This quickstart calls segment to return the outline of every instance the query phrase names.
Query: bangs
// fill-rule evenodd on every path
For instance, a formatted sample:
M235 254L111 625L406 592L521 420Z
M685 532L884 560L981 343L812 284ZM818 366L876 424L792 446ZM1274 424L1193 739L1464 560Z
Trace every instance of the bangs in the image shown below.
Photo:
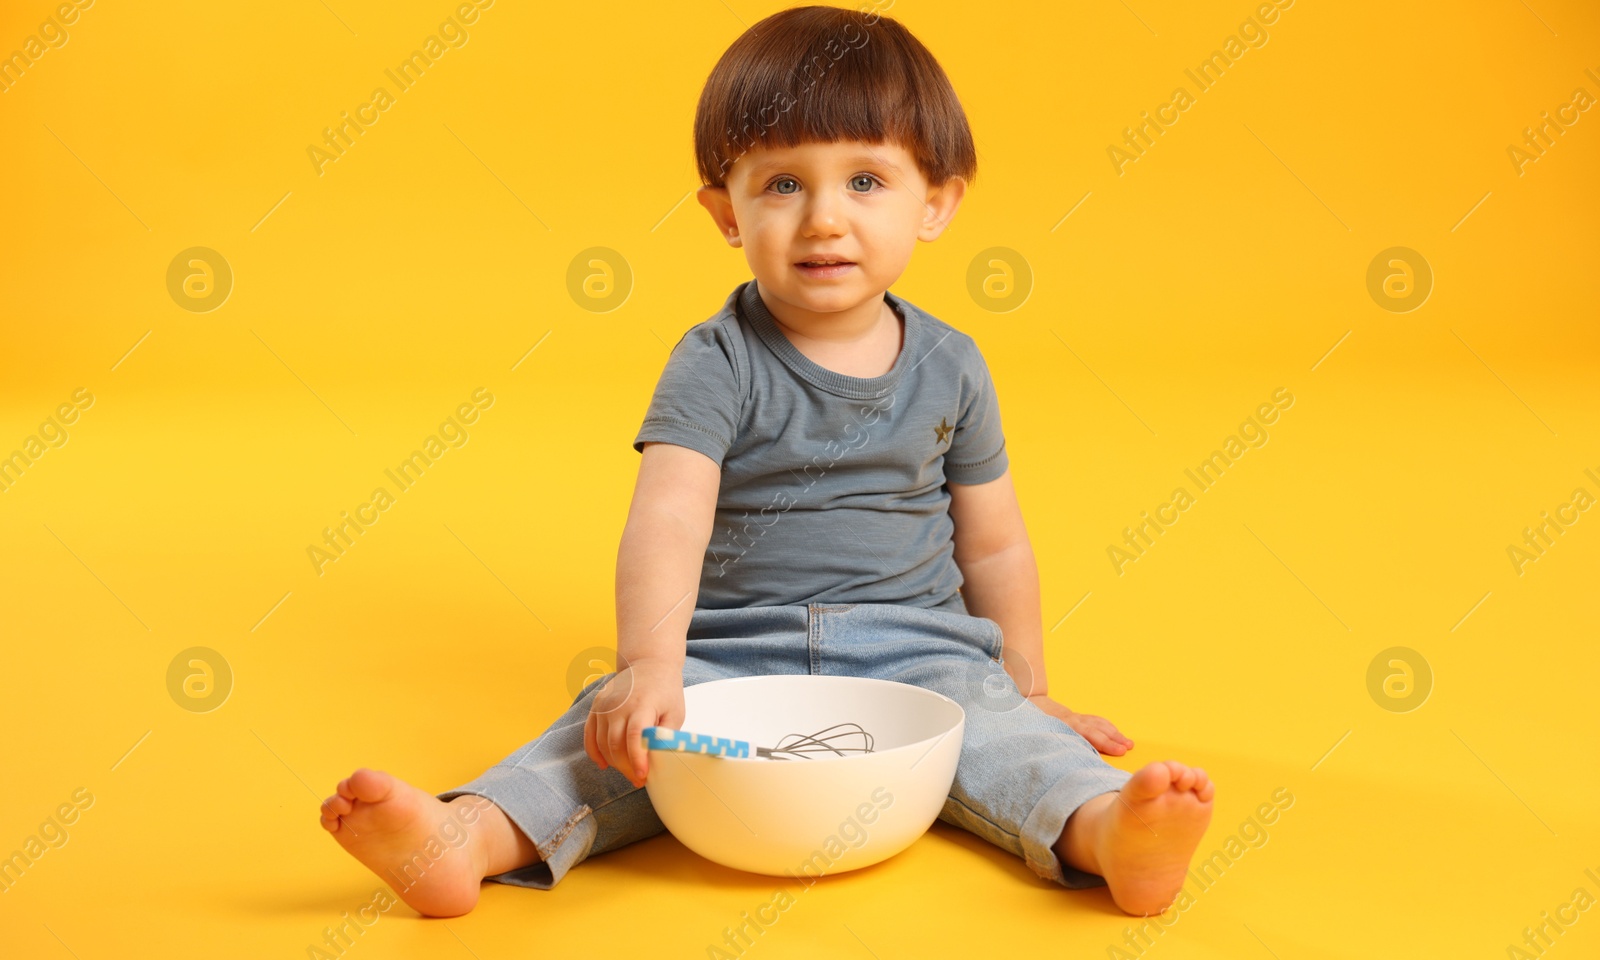
M926 48L897 22L875 14L824 5L788 9L757 23L731 45L708 77L695 118L695 149L702 183L724 187L729 167L743 154L754 149L848 140L897 143L915 158L928 183L936 185L956 175L972 182L976 174L976 156L965 114L944 71Z

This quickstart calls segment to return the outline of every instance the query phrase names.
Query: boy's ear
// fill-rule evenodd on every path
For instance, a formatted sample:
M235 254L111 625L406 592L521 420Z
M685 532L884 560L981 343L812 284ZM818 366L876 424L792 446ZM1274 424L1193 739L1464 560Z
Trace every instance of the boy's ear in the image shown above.
M716 224L718 231L731 246L738 247L742 243L728 189L724 187L702 186L697 192L697 201L707 209Z
M937 188L930 190L925 205L925 215L918 234L919 240L930 241L937 239L947 227L957 211L964 196L967 184L964 178L955 175Z

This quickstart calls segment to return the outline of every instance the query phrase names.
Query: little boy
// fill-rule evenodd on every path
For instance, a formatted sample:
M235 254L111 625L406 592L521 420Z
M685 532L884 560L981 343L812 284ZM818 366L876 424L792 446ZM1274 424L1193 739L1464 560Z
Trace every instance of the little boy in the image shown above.
M897 21L873 14L816 5L785 10L758 23L729 47L706 82L695 119L702 202L728 244L743 249L754 278L737 286L715 316L689 329L672 351L634 444L643 458L617 561L618 671L592 682L543 734L470 783L436 796L381 772L359 768L321 805L322 826L421 914L452 917L473 909L484 879L549 890L579 861L663 831L643 787L649 761L640 729L682 724L685 686L732 676L795 674L867 675L928 687L962 703L967 723L955 781L940 817L1022 857L1038 875L1072 889L1105 884L1121 910L1150 916L1171 904L1211 815L1214 788L1202 770L1166 760L1127 774L1099 759L1133 746L1104 718L1075 713L1047 696L1037 570L1009 473L995 390L975 341L891 292L918 240L934 241L949 223L976 171L976 155L962 107L936 59Z

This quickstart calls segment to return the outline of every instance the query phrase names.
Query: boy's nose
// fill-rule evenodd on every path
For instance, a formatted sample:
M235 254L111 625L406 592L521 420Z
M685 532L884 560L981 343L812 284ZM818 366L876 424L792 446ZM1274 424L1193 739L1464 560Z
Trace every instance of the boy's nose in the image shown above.
M844 234L845 226L841 199L818 194L807 206L802 228L807 236L838 236Z

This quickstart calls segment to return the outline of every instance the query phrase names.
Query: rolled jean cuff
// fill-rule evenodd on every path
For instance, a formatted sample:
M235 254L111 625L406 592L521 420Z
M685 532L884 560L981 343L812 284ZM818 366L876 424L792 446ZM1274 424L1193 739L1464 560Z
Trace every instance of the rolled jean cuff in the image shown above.
M587 804L574 805L571 799L553 790L531 771L497 765L469 783L436 795L442 801L469 794L484 796L496 804L505 814L534 844L541 858L540 862L484 878L491 881L549 891L575 865L587 856L599 831L591 809ZM549 814L561 810L570 811L566 816Z
M1118 791L1133 775L1102 762L1096 766L1078 769L1061 779L1042 796L1024 821L1020 834L1025 862L1036 874L1072 890L1106 885L1102 876L1078 869L1062 862L1052 847L1063 834L1068 818L1085 802L1104 793Z

